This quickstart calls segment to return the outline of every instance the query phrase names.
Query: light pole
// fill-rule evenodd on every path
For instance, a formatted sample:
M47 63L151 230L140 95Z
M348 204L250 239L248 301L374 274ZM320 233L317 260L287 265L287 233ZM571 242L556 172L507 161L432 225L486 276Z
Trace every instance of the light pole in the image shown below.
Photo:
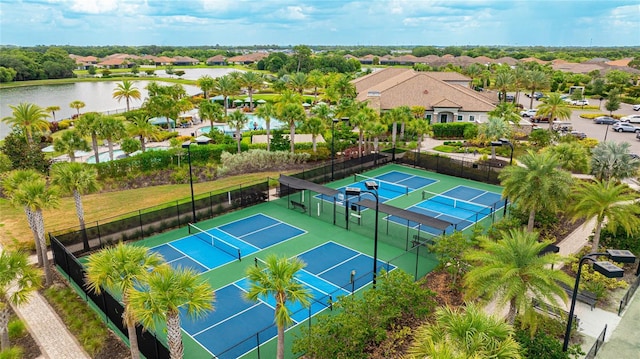
M588 254L582 257L579 262L570 307L563 345L563 352L567 351L570 338L571 330L575 307L576 299L578 291L582 265L587 260L593 261L593 269L598 272L609 278L621 278L624 274L624 270L608 261L596 261L597 257L603 256L616 262L621 263L634 263L636 259L635 255L627 250L620 250L610 249L603 253L594 253Z
M605 134L603 142L606 142L607 137L609 130L610 123L607 123Z
M502 146L505 144L509 145L510 149L511 148L509 165L512 165L513 161L514 146L513 145L509 140L504 138L500 138L499 141L493 141L491 142L491 146ZM508 197L505 197L504 208L503 213L503 217L506 216L507 211Z
M376 287L377 277L377 262L378 240L379 209L378 183L374 181L365 181L365 186L368 190L362 190L356 187L347 187L345 190L345 196L354 195L359 195L362 193L368 193L374 196L376 200L375 212L374 239L374 247L373 270L373 289L377 288Z
M186 148L188 152L189 173L190 181L191 198L192 212L193 220L192 218L193 223L197 222L194 195L193 184L192 169L191 156L190 151L191 143L192 142L188 141L182 144L182 148Z

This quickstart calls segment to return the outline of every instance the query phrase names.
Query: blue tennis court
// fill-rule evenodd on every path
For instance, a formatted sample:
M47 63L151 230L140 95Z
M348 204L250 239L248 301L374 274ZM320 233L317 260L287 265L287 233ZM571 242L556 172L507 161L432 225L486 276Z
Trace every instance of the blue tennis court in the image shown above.
M262 298L256 303L245 299L244 295L250 287L250 282L245 278L216 290L216 310L194 321L183 315L182 326L186 333L208 350L216 358L237 358L254 349L257 344L255 334L248 337L246 328L256 328L259 333L261 344L277 336L277 329L274 323L275 301L273 297ZM357 290L370 283L372 279L373 258L352 249L333 242L328 242L298 255L307 265L296 278L311 291L313 298L310 308L302 308L299 304L289 306L294 323L299 323L308 319L310 315L314 315L330 307L330 301L336 301L338 297L351 294L351 290ZM386 267L386 263L378 260L378 269L394 270L394 266Z
M500 194L475 188L464 186L458 186L440 194L429 194L427 199L411 207L407 208L407 210L422 214L447 221L453 224L445 232L450 233L456 230L463 230L491 215L496 211L503 207ZM418 223L412 222L405 219L390 215L387 219L394 222L414 228L418 228ZM419 226L421 230L436 235L443 234L435 229L423 226Z
M173 267L191 268L199 274L239 259L239 254L244 257L273 245L296 237L307 232L261 213L246 218L200 232L196 230L193 234L171 242L150 249L162 255L166 262Z

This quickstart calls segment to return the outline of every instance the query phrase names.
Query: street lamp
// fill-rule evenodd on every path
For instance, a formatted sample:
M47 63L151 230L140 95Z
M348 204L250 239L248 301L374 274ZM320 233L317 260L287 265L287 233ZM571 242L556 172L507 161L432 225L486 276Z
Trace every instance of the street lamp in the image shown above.
M182 144L182 149L186 148L188 152L189 173L190 181L191 198L192 212L193 219L192 220L194 224L197 220L196 217L196 213L194 195L193 184L192 169L191 156L190 151L191 143L192 142L188 141Z
M356 187L347 187L345 190L345 195L358 195L358 196L362 193L368 193L374 196L376 200L375 213L375 222L374 247L373 270L373 288L376 289L377 269L377 262L378 240L379 207L378 183L374 181L365 181L365 186L368 190L362 190Z
M511 148L509 165L512 165L513 161L514 146L513 145L509 140L504 138L501 138L497 141L493 141L491 142L491 146L502 146L506 144ZM506 216L507 209L508 197L505 197L504 208L503 213L503 217Z
M594 270L602 274L608 278L621 278L624 274L624 270L608 261L596 261L597 257L603 256L616 262L621 263L634 263L636 259L634 254L627 250L620 250L610 249L603 253L594 253L588 254L582 257L579 262L571 302L562 350L566 352L568 348L577 295L578 291L582 265L587 260L593 261L592 265Z

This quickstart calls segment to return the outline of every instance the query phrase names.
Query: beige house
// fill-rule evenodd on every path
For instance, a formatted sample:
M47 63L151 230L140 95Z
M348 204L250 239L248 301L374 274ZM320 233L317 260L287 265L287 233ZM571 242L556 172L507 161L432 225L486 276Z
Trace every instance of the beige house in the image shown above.
M410 69L390 67L351 81L356 88L358 101L367 102L368 106L381 113L402 106L423 106L426 110L426 118L433 123L462 122L485 122L488 117L487 112L493 110L498 102L497 94L493 92L478 92L469 88L470 78L455 72L417 72Z

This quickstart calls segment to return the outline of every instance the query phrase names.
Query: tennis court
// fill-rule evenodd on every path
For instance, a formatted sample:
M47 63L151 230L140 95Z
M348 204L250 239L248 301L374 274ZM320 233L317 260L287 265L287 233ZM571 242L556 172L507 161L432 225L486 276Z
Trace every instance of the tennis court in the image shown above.
M259 213L215 228L204 230L190 224L189 229L190 235L174 241L151 248L154 252L161 254L167 263L174 267L190 268L199 273L205 272L224 265L256 252L267 248L273 245L296 237L305 233L305 231L263 214Z
M260 341L264 342L277 335L277 329L274 324L274 315L276 303L273 297L260 298L259 302L248 301L244 296L251 284L245 277L216 291L216 311L194 321L184 318L182 327L189 336L199 343L213 356L220 358L237 358L255 349L257 343L253 335L250 340L246 340L248 333L260 332ZM370 269L373 265L373 258L358 251L332 241L323 244L296 255L308 265L298 273L297 278L313 295L310 308L304 308L298 304L288 306L295 324L305 321L311 316L327 309L340 296L348 295L369 284L372 278ZM378 260L378 268L392 270L396 268ZM247 265L262 265L262 261L247 261Z

